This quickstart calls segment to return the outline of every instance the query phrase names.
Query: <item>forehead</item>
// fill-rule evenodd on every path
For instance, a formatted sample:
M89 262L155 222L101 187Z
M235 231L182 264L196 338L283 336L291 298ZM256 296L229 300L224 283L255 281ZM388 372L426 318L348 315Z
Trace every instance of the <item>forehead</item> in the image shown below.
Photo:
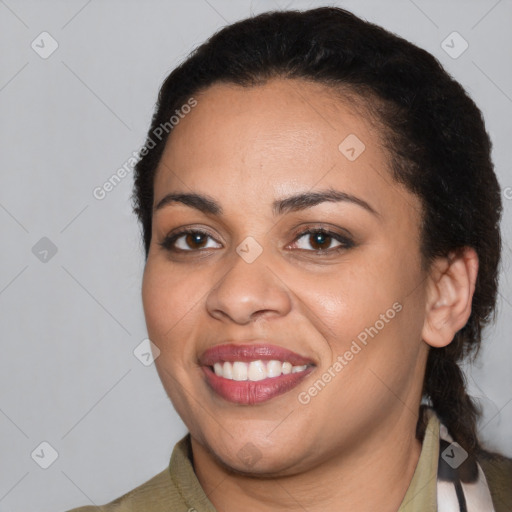
M288 194L312 189L317 185L323 188L330 186L348 193L364 193L367 199L378 206L390 188L402 188L391 180L388 168L388 153L383 147L379 129L348 96L344 99L331 88L317 83L300 80L273 79L263 85L245 87L229 84L215 84L196 96L197 106L172 129L155 178L155 202L164 194L175 188L184 192L190 189L234 200L237 193L241 202L261 201L262 197L280 198Z
M352 99L342 100L332 89L318 83L286 79L272 79L264 84L251 87L243 87L231 84L215 84L196 96L197 106L175 126L169 138L166 150L173 157L185 157L188 161L205 160L208 155L215 158L215 162L243 157L247 164L262 163L285 154L294 161L314 158L317 163L320 152L339 152L338 145L350 134L357 134L361 140L365 140L367 147L375 146L373 139L378 139L379 135L372 125L356 108Z

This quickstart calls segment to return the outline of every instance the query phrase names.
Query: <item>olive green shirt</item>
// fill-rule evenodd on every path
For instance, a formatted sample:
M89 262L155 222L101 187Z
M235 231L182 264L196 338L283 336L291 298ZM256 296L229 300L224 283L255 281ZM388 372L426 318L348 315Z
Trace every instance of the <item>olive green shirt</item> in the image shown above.
M73 509L67 512L170 512L174 511L185 512L217 512L215 508L206 495L195 474L192 463L192 456L189 433L174 446L168 468L141 485L108 504L101 506L87 506ZM399 508L398 512L437 512L437 474L439 450L439 420L435 414L430 414L422 443L422 450L412 480ZM512 490L512 480L508 483L501 478L502 473L508 480L512 461L506 459L507 468L495 464L494 460L482 466L487 477L495 505L496 512L509 511L510 502L509 483ZM491 488L489 475L494 471L497 482Z

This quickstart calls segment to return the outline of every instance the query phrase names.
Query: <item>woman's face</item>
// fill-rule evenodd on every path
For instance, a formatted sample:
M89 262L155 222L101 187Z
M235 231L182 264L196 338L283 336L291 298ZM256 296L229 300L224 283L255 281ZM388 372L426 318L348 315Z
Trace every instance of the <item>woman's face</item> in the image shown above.
M275 79L262 86L248 88L218 83L195 97L197 104L173 129L155 177L152 240L143 280L143 303L150 340L161 350L155 362L164 387L194 439L220 462L236 470L264 474L288 474L319 464L405 422L415 426L427 351L421 333L425 318L425 278L419 252L420 203L416 197L392 180L377 126L322 85L298 80Z

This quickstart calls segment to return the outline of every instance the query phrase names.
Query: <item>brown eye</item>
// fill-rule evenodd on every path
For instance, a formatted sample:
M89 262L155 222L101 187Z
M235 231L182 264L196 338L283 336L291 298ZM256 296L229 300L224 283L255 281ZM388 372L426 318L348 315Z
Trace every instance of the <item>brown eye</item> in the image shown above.
M329 231L322 229L311 229L300 233L295 242L299 249L303 250L311 250L317 252L327 252L345 249L355 246L353 242L345 236ZM306 242L297 242L302 239ZM334 243L338 244L333 246L330 244ZM308 246L312 248L313 249L309 249Z
M189 229L187 230L183 230L168 236L159 244L166 250L173 252L192 252L202 249L218 248L217 247L207 246L208 239L214 240L209 234L200 230L195 230Z
M203 247L205 245L207 236L201 233L190 233L183 235L184 237L184 243L185 245L194 249Z
M325 233L321 232L316 232L318 233L309 234L309 241L312 247L316 250L323 250L328 249L331 244L332 240L331 236Z

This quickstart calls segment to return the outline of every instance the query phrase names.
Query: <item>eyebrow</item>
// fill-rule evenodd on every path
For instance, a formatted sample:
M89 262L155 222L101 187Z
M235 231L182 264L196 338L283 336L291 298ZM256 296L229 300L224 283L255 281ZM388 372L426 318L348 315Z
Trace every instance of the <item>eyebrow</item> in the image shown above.
M283 199L273 201L272 210L275 215L282 215L285 213L304 210L325 202L348 202L360 206L374 215L380 217L379 213L365 201L351 194L332 189L311 192L300 193ZM173 203L180 203L200 211L203 213L219 216L223 214L223 208L213 198L197 193L169 193L160 200L153 210L155 212Z

